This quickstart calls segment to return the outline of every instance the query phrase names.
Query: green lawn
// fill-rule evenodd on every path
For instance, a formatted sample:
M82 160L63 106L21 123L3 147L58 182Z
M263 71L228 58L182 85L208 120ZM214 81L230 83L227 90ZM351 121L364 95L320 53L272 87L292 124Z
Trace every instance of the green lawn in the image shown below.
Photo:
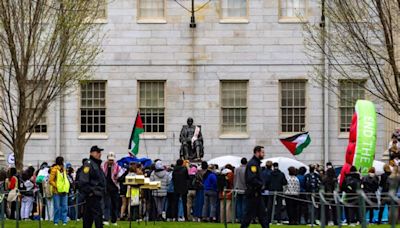
M223 228L224 226L223 224L205 223L192 223L186 222L188 223L168 222L159 222L155 224L150 221L147 225L143 222L139 224L137 223L132 223L132 227L137 228L137 227L160 228L179 228L183 227L194 228ZM39 223L30 221L31 222L19 222L19 228L39 228ZM70 222L65 228L81 228L82 224L79 222ZM288 226L282 225L280 226L272 225L271 228L284 228L288 227L293 228L308 228L311 226ZM4 228L12 228L16 227L15 221L6 221ZM53 228L55 227L52 223L48 222L42 222L42 228ZM117 227L122 227L126 228L130 227L128 222L120 222ZM374 228L389 228L389 225L384 225L378 226L368 226ZM228 224L228 228L238 228L241 226L238 224L232 225ZM251 228L257 227L261 227L258 225L252 225ZM64 226L59 226L60 228L64 228ZM111 225L110 228L114 228ZM400 227L398 224L397 227Z

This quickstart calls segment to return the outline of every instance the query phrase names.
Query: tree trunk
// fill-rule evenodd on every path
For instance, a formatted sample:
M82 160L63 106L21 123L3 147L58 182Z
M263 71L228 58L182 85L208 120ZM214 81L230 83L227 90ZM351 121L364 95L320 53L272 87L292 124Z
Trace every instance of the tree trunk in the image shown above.
M23 162L24 158L25 140L26 139L17 139L14 148L15 166L18 172L22 172L24 167Z

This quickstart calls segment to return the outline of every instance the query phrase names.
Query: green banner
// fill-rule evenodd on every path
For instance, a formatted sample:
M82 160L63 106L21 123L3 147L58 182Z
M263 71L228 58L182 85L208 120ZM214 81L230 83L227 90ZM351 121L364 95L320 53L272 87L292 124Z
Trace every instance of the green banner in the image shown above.
M366 175L368 172L368 168L372 167L375 156L376 144L376 128L377 122L375 106L372 102L365 100L358 100L355 108L357 115L357 137L355 157L354 156L353 164L360 170L362 175Z

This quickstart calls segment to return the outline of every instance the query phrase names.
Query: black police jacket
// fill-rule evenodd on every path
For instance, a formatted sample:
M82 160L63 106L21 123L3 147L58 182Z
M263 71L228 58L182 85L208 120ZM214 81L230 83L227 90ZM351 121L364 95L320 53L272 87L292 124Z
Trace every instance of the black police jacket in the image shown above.
M101 160L98 160L92 157L90 157L90 158L83 166L82 172L80 174L79 179L80 193L82 194L84 198L88 197L93 196L103 197L106 191L106 180L105 175L101 168Z
M257 157L253 156L253 157L248 163L246 167L245 176L245 180L247 188L246 193L248 194L252 194L261 193L263 186L262 171L260 166L261 162Z

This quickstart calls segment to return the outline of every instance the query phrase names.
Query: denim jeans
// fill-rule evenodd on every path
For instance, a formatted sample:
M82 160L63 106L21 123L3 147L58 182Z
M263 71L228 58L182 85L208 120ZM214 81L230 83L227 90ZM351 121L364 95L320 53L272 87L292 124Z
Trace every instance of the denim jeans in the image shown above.
M216 208L217 200L218 196L216 191L210 190L205 190L204 193L204 201L202 213L203 213L203 218L213 218L213 219L217 217L217 212Z
M236 199L236 217L240 222L243 218L243 216L246 209L246 203L244 199L245 195L243 194L237 194Z
M68 195L66 194L56 194L53 196L54 210L54 224L59 224L57 223L61 220L65 225L67 222L68 204Z

